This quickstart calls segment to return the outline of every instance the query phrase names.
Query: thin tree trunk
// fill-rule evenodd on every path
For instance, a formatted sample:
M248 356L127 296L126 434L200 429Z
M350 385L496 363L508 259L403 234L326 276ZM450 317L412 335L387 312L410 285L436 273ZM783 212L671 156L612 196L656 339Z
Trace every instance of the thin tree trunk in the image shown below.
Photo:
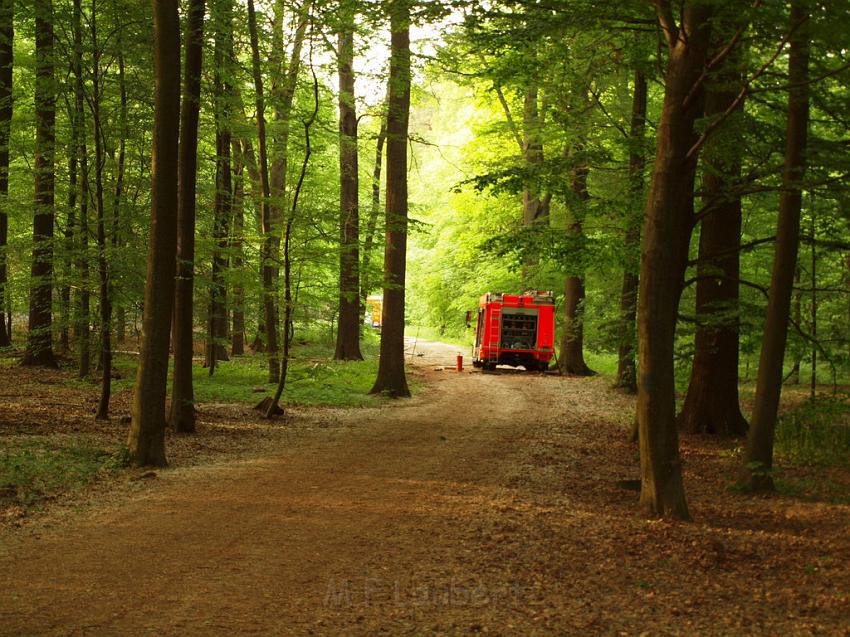
M224 274L228 264L227 254L230 218L232 213L231 136L231 102L233 98L231 87L230 43L232 28L232 8L228 0L226 5L221 7L220 14L216 19L216 26L214 59L215 63L214 78L216 138L216 185L214 230L213 234L214 242L210 295L209 330L207 353L207 362L210 376L214 373L217 360L229 360L225 344L227 336L226 286L224 280Z
M14 0L1 0L0 5L0 347L11 346L12 338L10 326L6 324L6 313L11 310L6 305L8 273L6 250L8 241L8 223L7 202L8 196L10 152L9 146L13 108L13 76Z
M698 278L696 290L696 317L695 351L687 394L677 422L681 430L691 433L715 434L725 436L740 436L746 434L747 424L740 410L738 389L739 339L738 322L740 264L739 251L742 221L741 197L729 194L741 176L741 147L732 137L737 133L720 130L705 147L702 186L705 206L711 206L712 212L703 218L700 232ZM733 53L726 60L716 79L717 87L706 92L705 117L721 117L735 102L740 82L739 56ZM733 29L727 28L716 39L722 46ZM744 110L741 102L737 112Z
M782 374L793 280L797 258L802 200L802 182L806 166L805 154L808 134L809 110L808 66L809 48L807 23L808 17L803 0L792 0L790 17L789 92L783 187L780 198L770 291L761 349L753 412L745 453L743 479L746 488L756 491L768 491L774 488L772 476L774 436L781 389Z
M261 195L263 243L261 249L261 263L263 291L263 321L265 329L265 349L268 353L269 371L269 382L278 382L280 373L277 337L277 311L275 297L275 232L270 205L271 195L270 191L265 120L265 104L255 9L253 0L248 0L248 18L252 55L252 67L256 98L256 112L258 135L259 174Z
M291 242L295 218L297 212L300 193L301 193L312 152L310 129L316 121L319 110L319 84L315 72L312 68L314 106L310 117L304 122L305 144L305 155L303 160L299 177L293 194L292 207L286 221L284 237L284 320L283 351L281 373L276 391L265 412L265 417L269 418L284 412L278 405L285 388L289 363L290 349L294 333L293 313Z
M121 232L121 211L123 196L126 167L126 144L128 136L127 116L128 110L125 64L124 60L122 30L118 31L118 51L117 55L118 67L118 77L120 100L119 125L120 135L115 186L113 197L113 217L112 244L114 248L120 248L125 244ZM126 335L126 316L124 304L119 302L115 308L116 312L115 326L116 330L116 342L124 342Z
M568 275L565 282L564 319L559 359L560 373L574 375L587 376L595 374L586 364L583 354L583 306L585 297L584 276ZM583 208L590 197L587 187L588 170L586 166L578 166L574 172L572 188L577 203L572 210L573 219L568 233L576 238L583 234L582 220L584 213Z
M810 334L812 339L811 348L810 396L811 401L816 400L818 352L818 346L817 342L818 332L818 308L817 285L817 261L816 238L816 214L812 199L812 204L810 212L811 218L811 282L812 290L811 295L810 318Z
M107 257L106 221L104 203L103 171L105 160L103 133L100 108L101 86L101 71L100 67L101 53L98 42L97 21L97 0L92 0L90 23L93 54L91 108L94 131L95 153L95 200L97 224L98 267L100 299L100 365L102 373L101 392L95 419L108 421L111 390L112 357L111 338L111 299L109 273Z
M646 158L644 147L646 122L647 96L647 82L645 74L637 69L634 78L634 88L630 136L629 168L630 188L630 208L627 214L624 250L625 254L625 264L620 299L620 320L617 379L615 385L631 393L637 393L635 358L636 338L636 306L639 280L638 276L640 244L640 207L644 194L644 173Z
M362 360L359 343L360 332L359 271L359 196L357 122L354 99L355 93L355 80L353 67L354 53L354 12L345 8L345 20L338 39L340 196L340 251L339 274L339 315L335 355L334 360Z
M370 211L366 226L362 255L362 262L360 270L361 295L361 303L364 308L366 299L374 286L371 269L371 262L378 218L380 211L380 187L383 158L383 149L386 138L386 112L381 116L381 123L376 142L375 159L373 167Z
M35 101L36 139L34 167L35 177L35 198L28 334L26 350L21 364L55 367L56 363L53 351L52 322L53 252L54 223L55 101L53 7L52 0L36 0L34 8L35 17L36 61Z
M75 228L77 223L76 210L79 178L78 173L78 156L76 150L79 146L78 131L74 124L75 118L73 108L69 105L69 119L71 126L70 150L68 160L68 185L66 222L63 234L63 282L60 288L60 310L61 320L59 349L64 355L71 352L70 337L70 327L73 321L71 303L71 282L74 265L73 259L76 240Z
M72 61L72 67L75 78L74 89L75 99L73 127L76 131L77 145L74 151L79 157L80 180L78 238L76 265L78 273L78 291L76 295L77 310L74 325L74 331L78 346L78 374L81 379L89 376L91 364L90 331L90 307L88 239L89 230L88 217L88 208L90 196L88 161L88 148L86 140L85 93L82 66L82 0L74 0L73 15L73 31L74 49Z
M198 125L200 104L200 87L203 52L204 0L192 0L189 9L186 35L182 109L179 114L180 122L179 164L177 168L177 278L175 286L173 332L174 369L173 373L169 423L177 432L192 433L196 430L192 369L193 347L193 315L196 197Z
M258 233L262 234L264 225L263 218L262 194L260 172L250 139L244 138L240 139L241 156L251 182L252 199L254 204L254 215L257 222ZM265 312L265 302L261 300L257 317L257 331L249 347L256 353L265 352L265 328L264 324ZM261 245L260 256L260 270L262 273L263 250Z
M155 100L155 119L152 156L152 199L151 228L148 252L142 341L140 351L128 444L131 461L136 465L165 465L165 408L171 316L174 302L177 231L178 187L178 153L180 106L180 24L177 4L169 0L153 0L154 43L156 83Z
M802 350L798 347L792 352L794 357L792 367L788 377L788 384L800 385L800 368L802 360ZM802 313L802 293L799 289L793 290L792 301L792 311L794 320L797 326L801 325ZM795 267L794 288L800 288L802 272L799 264Z
M689 519L684 489L675 418L674 346L679 299L682 288L692 225L694 182L697 158L688 154L697 139L694 129L695 120L702 112L701 99L688 99L704 67L708 47L710 8L704 4L690 1L683 6L681 27L675 25L668 4L658 3L659 16L668 42L669 56L665 80L664 104L658 125L656 157L645 213L638 308L639 374L637 410L641 469L641 506L649 514Z
M232 155L234 159L233 210L232 232L230 246L233 264L232 268L238 276L233 289L233 306L231 336L231 353L235 356L240 356L244 354L245 337L245 294L242 279L242 273L245 265L244 256L244 163L237 143L232 140Z
M408 0L392 0L389 5L391 25L391 48L389 82L387 145L386 217L382 327L378 375L370 393L384 393L393 397L410 397L404 369L404 321L407 233L408 221L407 152L411 72L410 68L409 7Z

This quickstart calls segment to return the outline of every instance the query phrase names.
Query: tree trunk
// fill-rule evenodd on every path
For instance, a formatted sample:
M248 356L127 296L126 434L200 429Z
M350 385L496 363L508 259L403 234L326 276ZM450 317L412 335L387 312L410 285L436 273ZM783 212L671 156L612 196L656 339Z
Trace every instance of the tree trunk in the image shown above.
M101 54L98 42L97 19L97 1L92 0L90 23L93 54L92 77L92 95L90 103L94 131L95 153L95 201L97 221L98 272L99 276L100 308L100 365L102 373L100 398L95 418L99 420L108 420L109 404L111 393L112 356L111 339L111 300L109 272L107 256L106 224L104 202L103 172L105 157L100 108L101 86L101 71L100 66Z
M541 137L541 124L538 103L539 94L536 86L532 85L527 90L524 97L523 122L523 154L528 169L532 170L542 164L544 160L544 152ZM549 208L544 198L540 197L540 190L537 184L529 183L524 187L522 196L524 225L529 226L548 220ZM536 264L536 258L530 261Z
M229 225L232 212L231 135L231 107L232 95L230 74L232 67L230 63L232 20L232 8L228 0L216 20L214 63L215 120L216 128L216 184L213 252L207 354L207 363L210 375L214 373L217 360L229 360L225 344L227 337L227 313L226 298L227 290L224 277L228 262L227 251L229 240Z
M7 208L10 154L9 146L13 108L12 84L13 80L14 0L0 0L0 7L0 347L7 347L11 345L11 331L7 325L5 317L9 309L6 305L8 272L6 252L8 240L8 217Z
M677 422L681 430L691 433L715 434L725 436L740 436L746 434L747 424L740 410L738 388L739 344L738 316L740 267L739 251L742 221L740 196L729 195L741 176L741 147L732 137L737 134L732 130L716 132L705 147L702 186L704 193L704 206L712 211L703 218L700 231L698 277L696 288L696 318L695 351L687 394ZM739 56L733 53L728 56L715 81L717 86L706 93L705 116L709 118L723 117L725 112L734 105L740 83ZM715 39L723 46L732 28L721 30L721 37ZM742 102L737 108L739 113L743 110Z
M615 386L623 389L630 393L637 393L635 357L636 333L635 329L640 245L640 204L644 196L644 172L646 157L644 149L647 101L647 81L643 72L639 70L635 72L630 137L629 167L630 187L630 207L627 213L624 249L625 255L625 264L620 299L620 321L617 377Z
M797 258L802 200L802 183L806 166L805 153L807 144L809 113L808 63L809 58L808 17L803 0L792 0L790 17L789 90L783 187L780 198L770 291L761 349L752 418L745 451L743 480L746 488L755 491L768 491L774 488L772 475L774 436L781 389L784 357L793 281Z
M568 275L565 282L564 318L559 361L560 373L574 375L587 376L595 374L587 365L583 356L583 307L585 296L584 277L577 275ZM583 208L590 197L587 187L588 170L586 166L580 166L575 169L572 187L576 202L572 212L573 219L568 233L579 238L583 234L582 221L584 214Z
M125 67L122 32L120 29L118 35L118 45L119 49L117 54L120 103L119 123L120 135L116 173L115 189L113 195L113 229L112 244L114 248L121 248L125 243L121 230L121 210L124 193L124 186L126 166L126 144L128 136L127 114L128 108ZM115 330L116 341L120 343L124 341L126 336L126 315L124 306L119 297L116 309Z
M382 328L379 367L376 381L370 393L384 393L393 397L410 397L404 369L404 324L406 256L408 216L407 183L407 150L411 76L409 38L409 0L392 0L389 5L391 24L391 48L389 82L387 146L386 218Z
M52 341L52 298L53 276L55 123L55 101L53 7L52 0L36 0L34 8L35 17L36 61L35 103L36 141L34 165L35 179L35 198L28 334L26 350L21 364L56 367Z
M675 416L674 343L679 300L682 288L692 224L694 183L697 158L688 154L696 139L693 123L702 112L701 99L688 99L704 67L708 45L710 8L700 3L686 3L683 9L681 28L673 24L672 14L663 10L664 4L659 4L660 17L669 45L669 57L666 73L664 105L658 125L656 156L645 215L638 307L639 373L637 410L641 469L641 505L648 514L689 519L683 483Z
M77 233L76 258L76 268L78 272L78 291L76 295L76 316L74 322L74 332L78 345L78 376L83 379L89 375L91 364L90 337L90 304L88 238L89 231L88 216L88 207L90 195L88 160L88 148L86 138L86 127L84 81L82 66L82 0L74 0L73 15L73 33L74 49L72 61L72 69L75 77L74 88L75 99L73 127L78 144L74 150L79 159L79 217Z
M279 245L279 239L275 240L275 232L270 205L270 191L265 120L265 104L255 9L253 0L248 0L248 18L252 55L252 67L256 98L256 112L258 135L259 174L261 195L263 243L261 249L261 261L263 296L263 319L265 338L264 347L268 354L269 368L269 382L278 382L280 370L277 338L278 334L277 311L275 296L275 245Z
M800 368L802 360L802 347L797 347L792 351L793 357L793 361L792 368L788 376L787 383L795 385L800 385ZM797 326L801 325L802 313L802 293L799 289L793 290L792 301L792 311L794 320ZM801 282L802 272L799 264L795 267L794 288L799 288Z
M173 334L174 369L173 374L169 422L176 432L193 433L196 429L192 370L193 350L193 312L197 165L198 126L200 103L200 88L203 52L204 0L192 0L189 9L185 42L185 68L183 80L183 98L180 116L177 217L177 277L175 287Z
M373 167L371 195L371 206L365 232L360 273L361 289L360 293L362 306L365 307L366 298L373 288L373 281L371 269L371 261L380 207L380 186L383 157L383 149L386 138L386 114L384 112L376 142L375 159Z
M357 130L357 120L354 100L355 94L355 80L353 68L354 52L354 12L344 8L345 17L338 40L339 114L340 206L339 314L335 355L334 360L362 360L359 342L360 333L359 268L359 209L358 198L359 192Z
M142 339L134 395L132 418L128 441L129 452L133 465L166 465L164 434L165 430L165 408L169 342L175 286L178 192L178 151L180 107L180 23L177 4L168 0L153 0L154 42L156 83L155 100L155 119L152 156L151 227L148 252Z
M231 355L240 356L244 354L245 336L245 294L241 276L245 264L244 253L244 166L238 144L232 140L232 154L234 161L233 204L232 233L230 243L230 249L232 257L232 268L237 274L238 278L234 284L233 293L233 304L231 338Z

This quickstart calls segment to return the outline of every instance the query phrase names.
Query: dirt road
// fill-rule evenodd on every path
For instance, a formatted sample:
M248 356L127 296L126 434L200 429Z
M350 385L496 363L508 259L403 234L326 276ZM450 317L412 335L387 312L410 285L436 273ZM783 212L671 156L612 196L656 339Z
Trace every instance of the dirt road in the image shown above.
M38 528L0 536L0 633L9 635L414 634L694 634L849 634L850 588L846 571L848 506L737 498L733 507L711 498L716 492L729 501L716 474L708 449L687 450L689 487L697 523L686 525L641 519L635 506L635 494L617 487L616 480L635 476L635 449L624 440L632 400L609 390L603 379L567 379L537 375L434 372L435 365L452 365L455 348L427 344L417 364L428 371L429 386L412 400L379 409L317 411L294 420L291 445L267 450L265 456L221 465L159 472L146 491Z

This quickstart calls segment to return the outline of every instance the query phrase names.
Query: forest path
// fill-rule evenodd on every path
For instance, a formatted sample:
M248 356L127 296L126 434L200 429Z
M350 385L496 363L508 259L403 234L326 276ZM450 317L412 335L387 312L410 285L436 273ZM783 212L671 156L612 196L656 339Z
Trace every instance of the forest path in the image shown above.
M357 634L611 634L619 631L699 634L794 633L811 626L841 635L850 589L828 562L805 590L772 590L771 578L790 580L824 552L823 537L811 538L807 525L771 520L770 532L742 526L762 505L752 499L738 518L709 503L697 510L701 525L679 525L639 518L633 493L616 488L615 480L634 476L634 449L624 441L632 400L608 389L604 379L574 379L518 373L488 374L433 370L436 365L452 365L457 347L421 343L425 356L413 358L429 377L429 386L415 398L384 408L322 411L304 417L303 434L263 457L218 465L160 472L148 491L31 532L0 538L0 633L64 635ZM840 538L849 518L847 506L821 515L812 508L813 532Z

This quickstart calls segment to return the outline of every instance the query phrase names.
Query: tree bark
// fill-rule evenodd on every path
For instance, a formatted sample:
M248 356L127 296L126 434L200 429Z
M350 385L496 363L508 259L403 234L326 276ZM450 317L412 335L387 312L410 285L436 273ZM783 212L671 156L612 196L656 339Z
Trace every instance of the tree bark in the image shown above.
M561 374L584 376L595 374L586 364L583 354L583 305L585 297L584 277L579 275L567 275L565 283L564 316L559 362ZM590 197L587 187L588 168L582 165L577 167L574 172L572 187L576 202L572 212L573 218L568 233L579 238L583 234L582 221L584 213L583 208Z
M724 436L740 436L746 434L747 424L740 410L738 389L739 335L738 322L740 263L739 250L742 222L740 197L729 193L741 177L741 146L729 137L736 132L719 130L705 145L702 185L705 205L713 211L702 220L699 247L698 280L696 286L696 318L695 351L687 394L677 422L681 430L691 433L714 434ZM706 91L705 116L709 118L720 117L735 104L740 83L739 56L732 52L726 59L715 80L716 87ZM722 29L716 49L726 43L731 28ZM742 101L737 110L743 112Z
M132 464L165 466L166 462L164 437L166 386L171 318L174 300L177 232L178 184L178 150L180 107L180 25L177 4L169 0L152 0L154 17L154 55L156 80L155 103L155 119L151 165L152 197L151 228L148 252L142 339L134 394L132 418L128 441Z
M644 173L646 158L644 149L647 102L647 82L645 74L637 69L634 78L634 87L630 135L629 168L630 190L630 207L627 213L624 248L625 256L625 264L620 299L620 322L618 356L618 368L615 386L623 389L630 393L637 393L635 356L636 338L636 309L639 280L640 225L639 206L644 194Z
M669 56L666 73L664 105L658 125L656 156L645 213L638 303L639 375L637 409L641 473L641 506L648 514L685 519L689 518L683 483L675 416L674 345L678 307L687 259L692 222L696 156L689 157L689 150L696 141L694 122L702 112L701 99L688 99L705 65L709 36L710 7L698 2L688 2L683 6L681 27L675 26L667 3L658 3L660 20L668 42Z
M100 365L102 373L100 397L95 417L99 420L108 420L111 391L112 358L111 335L111 297L109 271L107 256L106 224L104 202L103 172L105 161L103 130L101 118L101 53L98 42L97 19L97 1L93 0L90 19L91 38L93 54L92 75L92 94L90 103L94 131L95 153L95 207L96 207L99 287L100 323Z
M8 196L10 152L9 146L13 108L13 76L14 0L1 0L0 5L0 347L7 347L11 345L11 331L7 326L5 317L8 310L6 303L8 274L7 265L8 222L7 203Z
M232 257L232 267L239 277L234 284L233 293L233 305L231 335L231 355L240 356L244 354L245 338L245 293L241 276L245 264L244 257L244 165L238 143L232 140L232 156L234 160L233 203L232 231L230 245Z
M355 106L355 80L353 67L354 53L354 11L343 7L344 20L338 39L339 117L340 206L339 309L335 360L363 360L360 350L359 249L359 195L357 121Z
M76 252L76 268L78 272L78 290L75 301L77 306L74 322L74 332L78 345L78 376L83 379L89 375L91 364L90 329L90 307L88 237L89 232L88 215L88 208L90 196L88 149L86 138L86 124L84 78L82 68L82 0L74 0L73 15L73 33L74 49L72 61L72 68L75 78L74 87L75 101L73 126L77 143L74 152L78 155L79 167L79 211Z
M362 262L360 270L360 277L361 289L360 293L362 306L365 307L366 298L373 288L373 281L371 269L371 261L380 207L380 187L383 158L383 150L387 132L386 125L386 112L381 116L381 123L376 142L372 179L370 214L366 225L362 256Z
M790 16L789 90L783 187L780 198L770 291L761 349L754 405L744 458L743 483L746 488L755 491L768 491L774 488L772 476L774 436L781 389L783 366L794 274L796 268L802 201L802 182L806 167L805 154L808 136L809 106L808 66L809 56L808 16L802 0L792 0Z
M231 136L231 103L233 98L230 78L231 70L232 8L228 0L227 5L221 8L222 16L217 15L214 58L215 62L214 77L216 137L216 183L212 277L210 292L208 341L206 358L210 376L214 373L216 362L229 360L225 344L227 337L227 290L224 277L228 262L227 254L230 218L232 214Z
M275 245L279 246L279 239L275 240L275 230L272 217L267 151L264 90L261 69L256 14L253 0L248 0L248 21L252 54L252 68L256 99L256 114L258 135L259 174L261 197L263 242L260 253L261 261L263 296L263 318L265 338L264 348L268 354L269 370L269 383L278 382L280 370L278 354L278 334L277 311L275 295Z
M378 375L370 393L384 393L393 397L410 397L404 369L404 323L406 256L408 219L407 152L411 72L410 68L409 9L408 0L392 0L389 5L391 25L391 48L389 82L387 145L386 215L382 328Z
M36 141L34 165L35 179L35 199L28 330L27 346L21 364L55 367L56 363L53 351L52 326L53 249L54 226L55 114L56 88L54 74L54 40L52 0L36 0L34 5L36 50L35 117L36 121Z
M196 430L192 369L193 349L193 313L196 201L198 127L200 103L200 88L203 52L204 0L192 0L189 7L186 35L182 109L180 113L180 123L179 164L177 170L178 187L177 202L177 252L173 328L173 341L174 363L169 423L177 432L192 433Z
M117 54L120 103L119 122L120 136L116 172L115 188L113 195L113 219L112 244L114 248L120 248L126 243L121 230L121 211L124 193L124 187L126 167L126 146L128 135L128 127L127 123L128 105L126 85L126 78L122 31L118 30L118 45L119 49ZM115 322L115 333L116 341L120 343L124 341L126 336L126 314L124 303L118 298L118 302L115 308L116 317Z
M792 368L788 376L787 383L795 385L800 385L800 368L802 360L802 348L797 347L792 351L793 357ZM801 325L802 313L802 291L795 289L792 295L792 311L794 320L797 325ZM795 268L794 287L799 288L801 281L802 273L799 262Z

